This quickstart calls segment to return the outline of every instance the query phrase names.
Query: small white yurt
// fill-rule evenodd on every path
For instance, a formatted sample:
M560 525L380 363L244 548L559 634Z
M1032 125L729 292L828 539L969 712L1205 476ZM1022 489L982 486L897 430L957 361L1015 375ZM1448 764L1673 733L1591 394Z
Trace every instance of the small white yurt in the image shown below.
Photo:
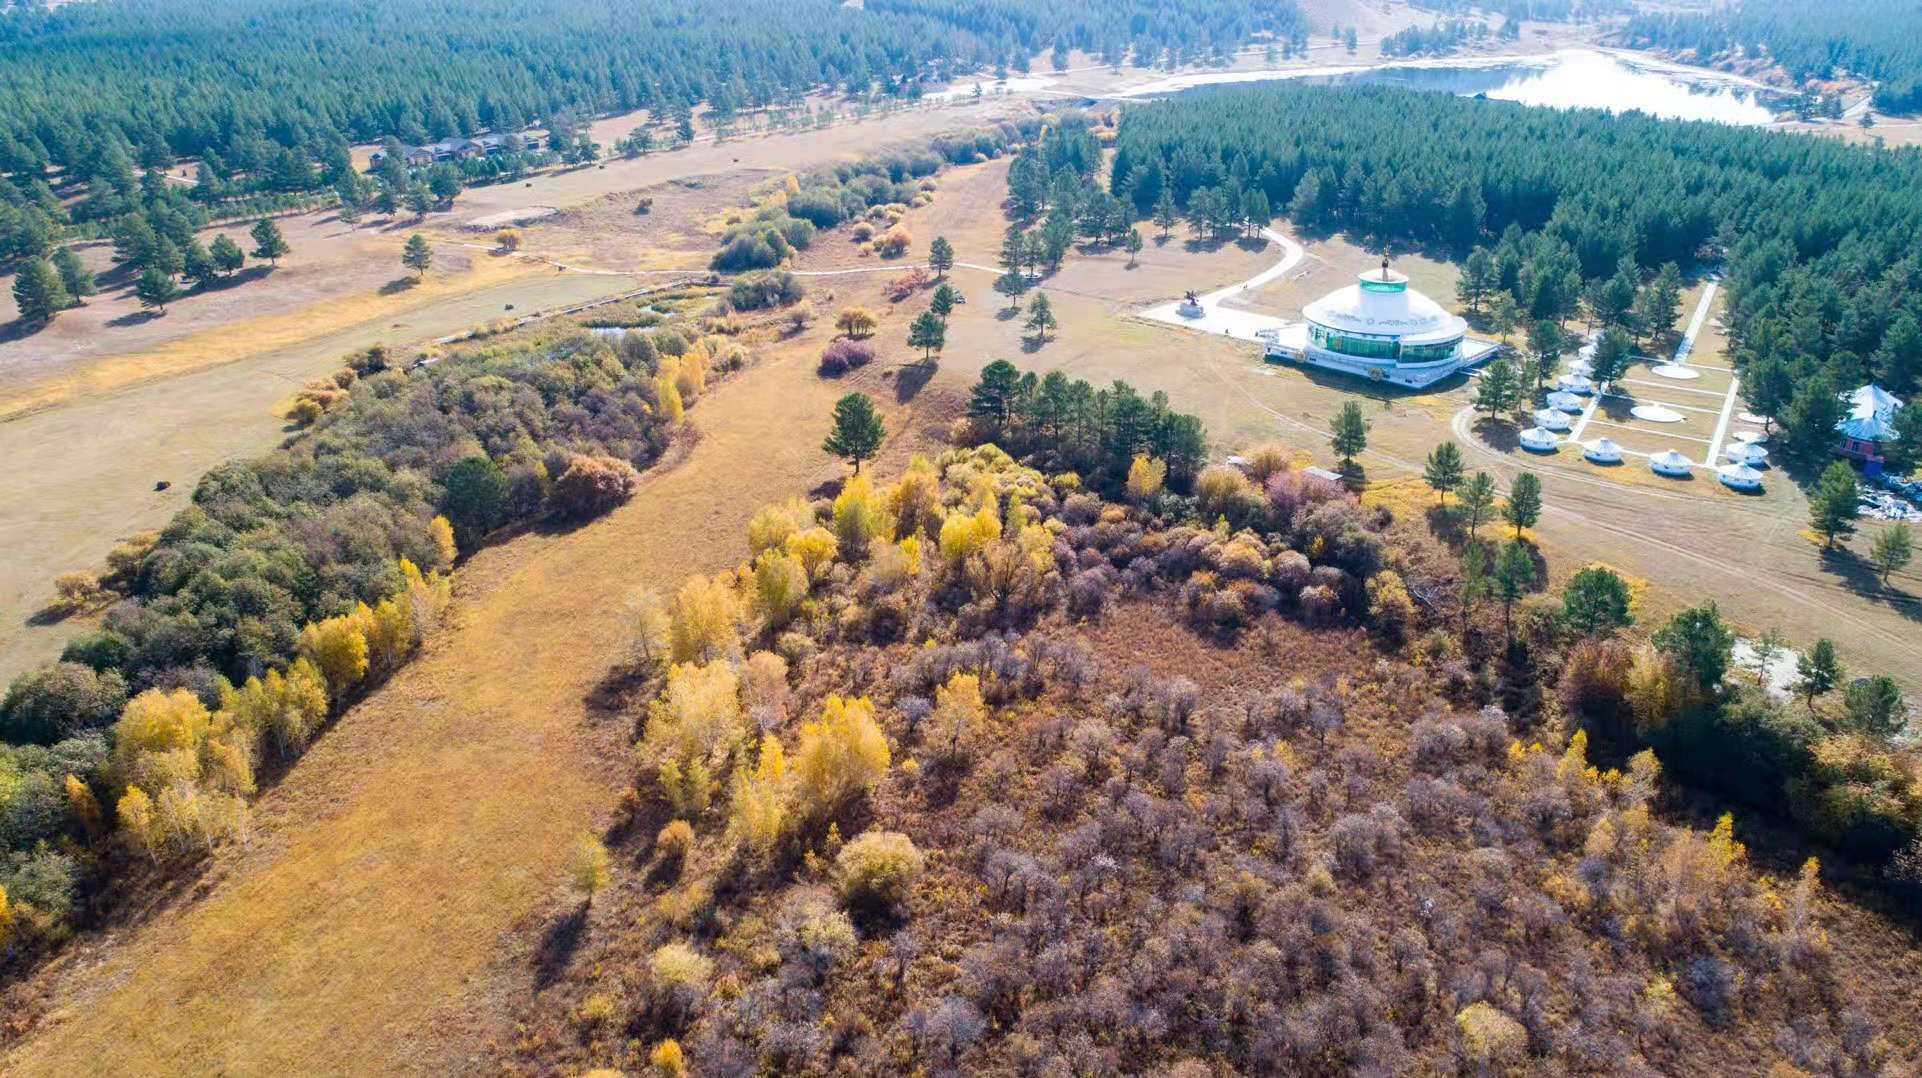
M1623 459L1620 447L1610 439L1604 438L1587 447L1583 456L1592 463L1603 464L1620 464Z
M1738 491L1760 491L1762 487L1762 475L1754 469L1740 464L1729 464L1718 468L1718 478L1723 485Z
M1551 407L1568 413L1579 413L1585 409L1586 403L1581 396L1566 392L1555 392L1549 394L1545 401Z
M1591 362L1585 359L1578 359L1570 362L1568 369L1569 375L1577 375L1585 377L1592 377L1593 371L1593 366Z
M1559 389L1564 392L1580 395L1586 395L1594 392L1594 385L1590 378L1585 375L1571 373L1560 378L1557 384Z
M1559 441L1554 433L1541 427L1533 427L1521 432L1518 441L1523 448L1535 452L1551 452L1556 449Z
M1692 463L1687 457L1675 450L1671 449L1650 457L1650 469L1657 474L1672 477L1689 477L1692 471Z
M1736 442L1725 447L1723 454L1731 464L1755 468L1766 467L1768 460L1768 450L1763 446L1751 443Z
M1568 432L1572 427L1572 420L1568 413L1552 408L1538 409L1534 414L1534 419L1537 426L1554 432Z

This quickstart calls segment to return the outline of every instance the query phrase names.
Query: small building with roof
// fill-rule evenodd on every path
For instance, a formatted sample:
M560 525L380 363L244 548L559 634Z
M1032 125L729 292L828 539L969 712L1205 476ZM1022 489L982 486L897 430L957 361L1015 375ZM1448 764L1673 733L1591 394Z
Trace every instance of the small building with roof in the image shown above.
M1865 384L1848 394L1846 415L1835 426L1839 437L1837 452L1844 457L1861 462L1869 476L1881 473L1885 456L1884 447L1897 438L1894 422L1896 412L1905 406L1903 402L1878 386Z
M1266 345L1267 358L1298 361L1353 375L1412 388L1424 388L1501 352L1499 343L1470 338L1466 322L1409 285L1407 276L1390 268L1386 258L1379 269L1359 273L1356 282L1309 304L1303 311L1304 321L1282 327Z

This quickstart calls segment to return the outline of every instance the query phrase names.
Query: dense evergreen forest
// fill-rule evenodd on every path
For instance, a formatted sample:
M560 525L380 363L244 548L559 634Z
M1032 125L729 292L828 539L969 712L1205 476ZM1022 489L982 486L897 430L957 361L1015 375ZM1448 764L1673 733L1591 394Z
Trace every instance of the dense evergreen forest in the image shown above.
M721 112L779 101L826 85L865 93L874 84L910 94L921 78L957 72L1026 68L1030 57L1060 45L1149 63L1169 53L1191 60L1226 52L1261 30L1290 40L1305 35L1305 23L1293 3L1260 4L1247 0L1197 0L1174 8L1138 0L1089 8L1059 0L874 0L857 9L833 0L748 0L726 5L685 5L646 0L606 3L524 0L477 4L425 0L349 6L300 0L250 0L212 5L173 0L111 0L0 14L0 171L32 171L43 164L83 165L103 140L125 139L147 160L215 151L230 159L236 146L260 140L286 147L393 136L411 142L489 130L512 131L566 109L590 113L711 103Z
M1844 0L1816 5L1799 0L1745 0L1731 9L1703 14L1643 14L1631 20L1627 33L1631 45L1695 51L1705 57L1738 49L1752 59L1767 55L1799 80L1822 79L1842 70L1877 80L1876 107L1903 114L1922 108L1922 7L1909 0Z
M1770 380L1780 388L1807 385L1818 372L1843 389L1873 378L1905 397L1922 381L1922 268L1911 247L1922 222L1922 153L1853 147L1833 140L1589 111L1559 111L1384 88L1337 89L1270 86L1221 89L1129 110L1121 120L1111 184L1145 216L1167 189L1183 208L1201 191L1240 202L1254 190L1306 230L1343 230L1372 242L1433 247L1461 256L1484 244L1497 248L1499 281L1530 319L1583 315L1594 282L1615 276L1625 262L1645 276L1667 263L1726 262L1738 363L1772 363Z

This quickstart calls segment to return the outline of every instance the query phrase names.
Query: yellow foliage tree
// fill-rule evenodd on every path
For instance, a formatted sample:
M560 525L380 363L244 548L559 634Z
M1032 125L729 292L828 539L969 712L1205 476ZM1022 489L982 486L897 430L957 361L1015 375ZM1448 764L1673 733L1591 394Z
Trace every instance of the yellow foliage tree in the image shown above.
M875 493L868 475L857 474L847 482L833 504L833 524L839 550L851 561L865 560L871 542L877 539L884 542L892 540L893 528L881 499Z
M1519 1022L1486 1002L1477 1002L1461 1010L1456 1017L1456 1024L1462 1038L1462 1054L1469 1063L1484 1070L1500 1071L1520 1063L1525 1056L1528 1042L1526 1030Z
M0 886L0 948L4 948L9 941L12 933L13 916L7 893L4 886Z
M836 318L835 326L842 333L851 338L860 339L873 335L878 323L876 317L866 309L856 307L843 309Z
M129 701L115 727L115 760L121 777L131 784L157 790L176 783L191 783L199 776L199 751L211 724L211 715L192 692L181 688L168 692L150 688Z
M430 522L429 533L436 545L440 558L437 568L445 568L452 565L457 558L458 550L451 522L444 516L437 516Z
M139 786L129 786L118 802L116 808L116 816L123 834L131 846L157 860L160 844L156 829L152 800Z
M669 424L678 424L683 420L685 412L685 404L672 374L664 371L653 379L653 389L659 413L663 420ZM664 356L662 361L665 366L669 361Z
M581 893L585 905L591 905L594 896L609 883L611 859L607 849L601 841L591 834L584 832L577 837L571 868L571 882L575 890Z
M978 675L957 672L945 684L937 689L935 706L927 721L925 738L931 750L945 758L958 758L967 751L967 744L986 719L989 713L981 695Z
M889 491L886 500L887 511L894 521L896 534L909 537L919 534L936 535L943 517L938 470L925 456L916 455L903 475Z
M661 1041L650 1053L650 1063L661 1078L682 1078L687 1073L683 1050L678 1042L672 1038Z
M963 512L952 513L943 521L940 534L940 548L943 559L953 565L965 561L967 557L999 539L1002 529L1001 522L992 502L984 500L978 510L971 515Z
M365 628L372 613L362 603L356 611L310 624L303 629L299 642L300 655L308 660L322 673L332 697L338 699L365 677L369 666L369 651Z
M849 699L831 695L825 702L820 720L804 727L794 762L799 807L805 815L821 819L866 792L884 776L892 758L886 737L875 720L873 704L865 697Z
M1126 490L1130 499L1138 503L1146 502L1160 493L1165 483L1167 468L1165 461L1144 455L1137 455L1132 461L1126 481Z
M738 629L742 614L740 601L728 576L721 575L712 578L696 576L682 585L670 606L669 648L672 661L679 663L713 660L737 651L740 643Z
M730 829L739 842L757 857L766 858L776 849L789 832L789 775L784 751L778 739L766 734L762 740L758 763L752 771L738 773L730 801Z
M769 626L776 628L785 625L801 602L807 597L809 589L809 574L801 559L793 555L770 549L762 552L754 563L755 597L756 611Z
M70 812L83 826L89 836L98 836L104 829L103 811L91 789L75 775L69 773L64 779L63 790Z
M748 535L750 552L757 555L766 550L783 549L790 537L813 525L813 514L806 502L798 498L792 498L786 502L768 505L761 508L749 522Z
M831 567L839 552L839 544L833 533L822 527L817 526L789 535L784 544L787 552L801 560L811 579L818 579Z
M711 767L732 753L745 736L739 697L739 679L733 666L724 660L703 664L677 664L670 668L662 696L651 704L639 749L644 762L658 765L671 761L684 768L697 761Z

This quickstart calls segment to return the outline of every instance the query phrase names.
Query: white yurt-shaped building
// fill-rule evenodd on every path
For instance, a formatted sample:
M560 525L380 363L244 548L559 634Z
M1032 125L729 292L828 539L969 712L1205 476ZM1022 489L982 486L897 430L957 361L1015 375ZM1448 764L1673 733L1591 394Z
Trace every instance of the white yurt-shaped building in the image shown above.
M1718 477L1722 484L1735 490L1748 492L1762 490L1762 474L1752 468L1739 464L1728 464L1717 469Z
M1468 338L1466 322L1411 286L1407 276L1390 268L1385 258L1379 268L1358 274L1355 283L1326 295L1303 308L1303 322L1286 327L1268 349L1269 356L1296 360L1358 376L1414 388L1423 388L1498 353L1500 344Z
M1766 466L1768 461L1768 450L1762 445L1743 442L1734 442L1724 448L1723 455L1732 464L1758 468Z
M1572 420L1569 413L1553 408L1543 408L1534 412L1534 418L1536 426L1555 432L1568 432L1572 427Z
M1688 477L1692 472L1692 463L1689 458L1675 450L1671 449L1650 457L1650 469L1657 474L1670 477Z
M1546 399L1548 406L1571 414L1582 412L1586 407L1586 403L1580 395L1567 392L1555 392L1549 394Z
M1519 443L1523 448L1535 452L1552 452L1558 447L1559 440L1554 433L1541 427L1532 427L1521 432L1518 437Z
M1598 464L1620 464L1623 458L1620 446L1609 439L1603 438L1588 446L1584 452L1585 459Z

